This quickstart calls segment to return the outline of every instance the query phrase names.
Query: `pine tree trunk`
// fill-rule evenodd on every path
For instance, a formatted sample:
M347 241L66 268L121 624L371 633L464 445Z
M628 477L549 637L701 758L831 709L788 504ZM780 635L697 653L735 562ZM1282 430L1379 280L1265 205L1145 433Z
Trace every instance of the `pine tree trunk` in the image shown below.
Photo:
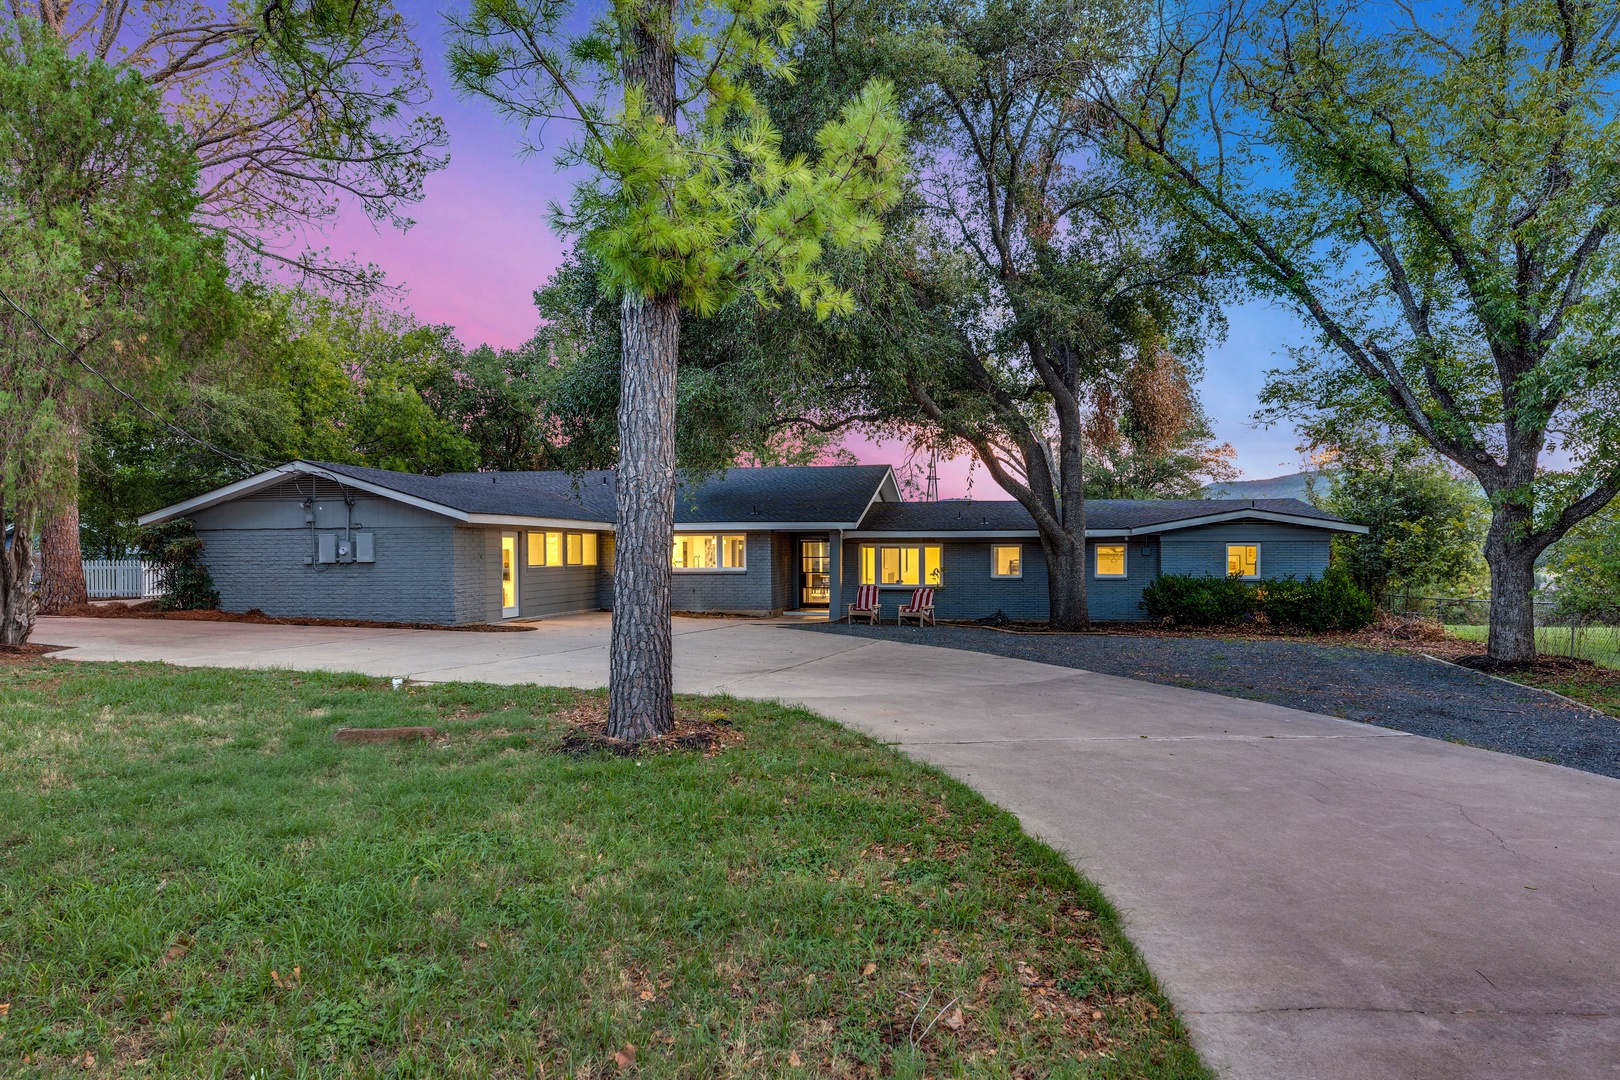
M40 532L40 565L39 614L50 615L72 607L88 603L80 538L80 518L77 502L70 502L62 512L47 519Z
M643 297L629 290L621 303L620 402L618 412L617 520L610 667L608 736L633 741L664 734L673 729L671 582L675 493L675 433L676 375L680 328L678 302L673 296ZM617 9L627 36L621 71L625 87L640 86L649 111L671 123L676 118L676 69L674 50L675 0L642 0Z
M614 604L612 616L608 736L632 741L664 734L673 729L671 575L676 485L675 452L676 373L679 338L679 309L673 298L649 300L627 295L621 306L621 395L618 413L617 529L614 544Z
M36 608L31 583L34 564L32 535L33 515L20 514L10 520L16 527L10 540L0 554L0 645L22 645L28 641L35 623ZM4 543L4 534L0 531L0 543Z
M1499 508L1494 514L1487 536L1484 552L1490 573L1491 591L1487 656L1498 662L1517 663L1533 661L1536 656L1533 595L1535 560L1541 548L1514 541L1521 515Z

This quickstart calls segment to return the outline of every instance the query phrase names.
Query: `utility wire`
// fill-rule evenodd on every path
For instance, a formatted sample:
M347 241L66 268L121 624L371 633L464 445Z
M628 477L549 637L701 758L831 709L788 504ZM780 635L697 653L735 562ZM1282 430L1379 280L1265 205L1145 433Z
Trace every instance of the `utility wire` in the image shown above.
M83 369L105 385L121 398L133 405L165 429L236 464L252 474L263 472L266 466L275 467L277 463L261 458L254 460L225 449L204 438L193 434L175 422L164 416L124 389L84 359L79 352L56 337L28 310L11 297L4 289L0 289L0 298L25 318L44 337L68 355Z

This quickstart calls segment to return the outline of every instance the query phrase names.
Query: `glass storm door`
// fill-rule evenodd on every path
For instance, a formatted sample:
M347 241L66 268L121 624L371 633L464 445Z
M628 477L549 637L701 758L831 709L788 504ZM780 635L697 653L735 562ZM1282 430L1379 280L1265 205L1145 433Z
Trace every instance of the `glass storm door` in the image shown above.
M830 603L830 546L827 540L800 540L800 607L805 608L826 608Z
M503 533L501 537L501 584L502 616L510 618L519 615L519 604L517 574L517 533Z

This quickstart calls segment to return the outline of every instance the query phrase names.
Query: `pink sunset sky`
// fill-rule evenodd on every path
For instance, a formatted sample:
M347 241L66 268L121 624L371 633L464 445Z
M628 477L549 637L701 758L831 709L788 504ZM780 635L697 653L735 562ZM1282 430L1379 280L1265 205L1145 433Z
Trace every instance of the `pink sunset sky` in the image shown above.
M435 100L430 107L444 118L450 135L450 166L428 178L425 199L409 212L418 224L405 233L372 224L360 212L346 213L319 243L379 266L404 290L402 301L423 321L454 326L465 345L515 346L531 336L537 321L531 294L559 264L568 247L550 228L547 209L552 201L566 201L573 184L546 155L521 156L519 132L478 101L461 99L454 93L444 65L445 24L439 6L425 0L401 0L400 6L422 46ZM1278 365L1284 346L1304 341L1304 330L1292 316L1263 303L1229 309L1230 328L1226 341L1209 350L1201 392L1219 438L1238 448L1237 465L1245 477L1256 478L1297 471L1300 465L1292 430L1257 428L1250 420L1265 369ZM940 463L940 496L1005 497L986 473L966 459ZM862 461L905 466L907 449L901 444L879 444L857 437L847 443ZM545 134L553 145L567 136L560 125Z

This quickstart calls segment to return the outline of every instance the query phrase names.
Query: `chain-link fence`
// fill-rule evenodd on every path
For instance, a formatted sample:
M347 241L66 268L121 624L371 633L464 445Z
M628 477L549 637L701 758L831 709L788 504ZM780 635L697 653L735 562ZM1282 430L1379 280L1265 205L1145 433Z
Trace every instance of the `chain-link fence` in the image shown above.
M1554 603L1534 602L1537 651L1544 655L1589 659L1603 666L1620 668L1620 626L1594 623L1557 612ZM1461 639L1485 641L1488 635L1489 599L1400 595L1387 597L1385 606L1391 611L1430 617L1445 625L1449 632Z

